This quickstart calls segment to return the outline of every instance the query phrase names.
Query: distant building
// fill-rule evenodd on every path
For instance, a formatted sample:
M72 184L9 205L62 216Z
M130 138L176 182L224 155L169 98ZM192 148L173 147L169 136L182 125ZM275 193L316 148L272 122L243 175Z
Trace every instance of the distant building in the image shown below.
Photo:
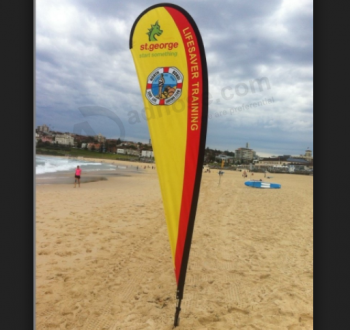
M53 143L54 141L54 137L45 135L42 135L40 138L42 142L46 142Z
M251 161L256 158L256 152L253 150L249 148L249 144L247 143L245 148L239 148L235 150L235 159L241 161Z
M305 151L305 156L307 156L311 157L312 155L312 151L308 149Z
M114 146L108 145L107 150L107 151L112 153L116 153L117 148L114 144Z
M234 158L235 157L224 155L226 154L221 154L217 156L216 155L215 159L220 161L220 162L224 160L226 164L227 163L232 163L232 162Z
M99 134L95 136L95 138L98 142L102 143L100 142L104 143L106 140L106 138L105 137L100 134L102 133L99 133Z
M36 127L38 128L36 129L40 132L48 133L50 131L48 126L44 124L44 125Z
M296 165L308 165L309 163L309 161L301 157L290 157L292 158L288 158L287 161L288 162L291 164Z
M141 157L147 157L149 158L154 157L153 151L149 150L142 150L141 153Z
M278 157L271 157L267 158L263 158L261 159L253 165L257 168L268 168L278 166L285 166L289 163L282 160Z
M74 145L74 137L73 137L68 134L60 134L62 135L57 135L55 136L55 140L54 142L59 144L66 145Z
M87 146L88 149L91 150L99 150L101 145L100 143L88 143Z
M307 161L311 161L313 160L312 151L309 149L306 150L304 155L291 156L291 157L301 159L301 158L307 160Z
M311 161L313 159L312 152L310 149L307 149L305 152L304 158L309 161Z
M140 156L140 152L139 150L129 149L124 149L126 154L129 155Z
M122 154L129 155L140 156L140 152L139 150L122 148L117 148L116 151L117 154Z
M284 157L281 156L277 157L264 158L255 163L254 166L256 168L272 170L277 170L277 169L281 170L286 169L290 172L293 172L297 170L303 170L308 168L312 168L312 163L311 163L305 159L300 157L296 158L294 157L290 157L286 159Z

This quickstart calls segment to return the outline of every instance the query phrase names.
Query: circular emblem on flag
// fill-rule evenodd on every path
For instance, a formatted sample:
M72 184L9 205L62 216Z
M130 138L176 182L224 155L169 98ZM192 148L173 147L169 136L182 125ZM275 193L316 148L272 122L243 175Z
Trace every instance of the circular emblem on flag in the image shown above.
M146 91L146 98L154 105L170 105L174 103L181 95L182 91L183 77L182 73L175 67L162 67L154 69L148 77Z

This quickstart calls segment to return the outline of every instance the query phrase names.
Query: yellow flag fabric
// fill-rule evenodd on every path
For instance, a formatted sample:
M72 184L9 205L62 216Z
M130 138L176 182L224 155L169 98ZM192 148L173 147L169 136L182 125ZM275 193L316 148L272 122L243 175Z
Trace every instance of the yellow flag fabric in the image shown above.
M159 4L146 9L136 20L132 28L130 38L130 48L135 65L145 109L160 184L176 278L178 285L181 277L183 281L185 276L191 242L203 164L207 123L208 101L208 85L207 70L203 43L197 27L190 15L179 6L168 4Z

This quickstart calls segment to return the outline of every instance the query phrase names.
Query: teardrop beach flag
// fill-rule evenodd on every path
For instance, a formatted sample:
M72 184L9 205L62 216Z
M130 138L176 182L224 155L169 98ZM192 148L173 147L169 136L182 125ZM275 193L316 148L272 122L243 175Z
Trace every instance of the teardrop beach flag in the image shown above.
M175 315L174 326L177 326L183 292L196 212L203 165L207 126L208 106L208 83L207 68L204 47L199 31L192 17L183 9L177 5L162 3L150 7L140 14L133 25L130 36L130 48L137 72L156 163L165 213L177 285L176 297L177 303Z

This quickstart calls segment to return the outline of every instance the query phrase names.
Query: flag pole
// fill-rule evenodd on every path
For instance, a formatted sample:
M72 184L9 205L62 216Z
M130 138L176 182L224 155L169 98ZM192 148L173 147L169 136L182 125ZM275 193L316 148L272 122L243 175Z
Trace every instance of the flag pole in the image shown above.
M181 309L181 304L182 298L180 298L179 293L179 291L177 291L177 301L175 313L174 320L174 325L173 329L174 328L179 325L179 316Z

